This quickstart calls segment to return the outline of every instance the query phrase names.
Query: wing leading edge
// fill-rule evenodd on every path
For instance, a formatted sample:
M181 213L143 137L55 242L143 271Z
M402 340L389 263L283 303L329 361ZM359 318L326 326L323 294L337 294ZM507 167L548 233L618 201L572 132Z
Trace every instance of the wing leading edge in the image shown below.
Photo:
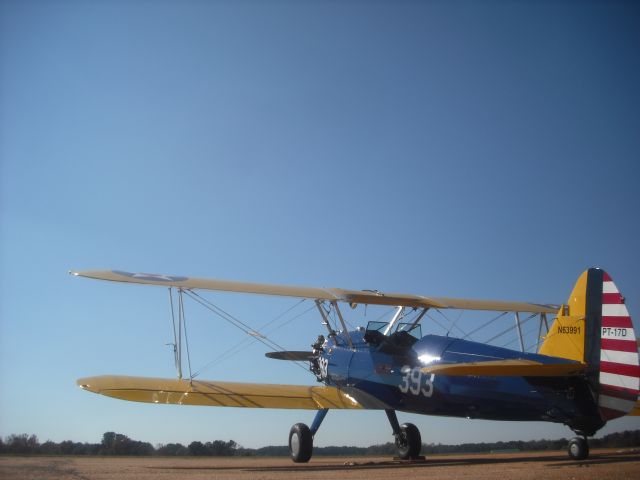
M361 304L414 307L415 308L448 308L473 310L512 311L534 313L554 313L560 308L556 305L535 304L525 302L461 299L442 297L431 297L364 290L360 291L335 288L322 288L278 285L209 279L204 279L176 276L103 270L95 271L71 271L71 275L117 282L134 283L188 289L197 289L293 297Z
M124 400L148 403L257 408L296 409L363 409L362 405L351 396L337 388L325 386L307 386L245 383L187 380L105 375L78 379L76 383L85 390Z

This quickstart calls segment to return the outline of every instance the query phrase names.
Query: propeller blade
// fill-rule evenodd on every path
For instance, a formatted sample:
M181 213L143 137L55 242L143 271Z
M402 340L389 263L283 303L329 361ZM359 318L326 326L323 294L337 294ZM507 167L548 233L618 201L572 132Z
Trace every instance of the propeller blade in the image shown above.
M268 352L264 355L269 358L281 360L298 361L309 361L313 356L313 352L299 351L280 351L276 352Z

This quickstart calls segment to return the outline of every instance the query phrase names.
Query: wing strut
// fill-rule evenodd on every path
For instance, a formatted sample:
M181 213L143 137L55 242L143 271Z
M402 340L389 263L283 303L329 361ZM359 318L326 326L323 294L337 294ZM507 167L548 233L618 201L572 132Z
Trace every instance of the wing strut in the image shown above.
M346 337L348 344L351 349L353 349L353 345L352 340L349 333L349 329L348 329L341 312L338 306L337 301L332 301L331 303L335 309L336 312L339 320L342 326L344 334Z
M315 301L316 306L322 317L322 324L325 325L328 331L328 335L331 337L336 337L336 332L332 329L327 312L324 307L324 301L317 299ZM331 301L329 305L334 308L343 330L343 332L348 342L349 348L353 349L353 344L348 329L341 312L338 306L337 301ZM330 308L328 311L330 312Z
M191 366L189 347L187 332L186 318L184 308L183 289L179 289L179 319L182 323L184 334L187 357L189 372L189 379L192 380L193 378Z
M540 316L540 320L538 330L537 342L534 348L537 353L543 340L542 333L542 329L544 324L545 330L545 334L548 334L549 330L549 326L547 320L546 313L541 313Z
M423 308L421 312L419 313L417 317L414 321L409 329L409 331L410 331L419 324L419 323L422 319L429 309L427 308Z
M396 309L395 313L393 317L387 326L383 333L383 335L387 336L392 330L398 321L404 317L404 306L397 306Z
M517 329L519 344L520 344L521 352L524 352L525 350L523 337L519 312L515 312L515 320Z
M192 380L193 376L191 368L190 356L187 329L186 319L184 307L184 293L182 288L178 288L177 310L178 314L178 326L176 331L175 313L176 307L174 306L173 293L171 286L169 289L170 304L173 328L174 342L167 345L173 345L174 354L174 358L178 379L183 379L182 363L183 333L184 335L184 344L186 348L187 356L187 360L189 371L189 379Z
M179 341L178 343L178 333L181 329L180 324L177 331L176 329L175 314L175 310L173 300L173 290L171 287L168 289L169 295L174 339L173 343L167 344L173 346L174 360L177 373L178 379L182 379L181 362L181 346Z

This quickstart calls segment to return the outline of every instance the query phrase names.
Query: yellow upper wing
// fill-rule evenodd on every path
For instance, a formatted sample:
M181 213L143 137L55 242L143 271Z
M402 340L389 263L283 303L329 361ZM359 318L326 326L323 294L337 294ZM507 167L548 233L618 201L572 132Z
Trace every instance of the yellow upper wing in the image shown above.
M362 405L347 393L337 388L324 386L306 386L263 384L186 380L106 375L78 379L77 384L83 389L108 396L125 400L152 403L257 408L300 409L362 409Z
M543 376L564 376L577 375L585 371L586 365L581 363L542 364L542 363L529 360L519 359L513 359L511 360L502 360L479 362L475 362L452 364L436 364L424 367L421 369L423 373L430 373L451 376L528 376L532 377Z
M524 302L460 299L441 297L427 297L416 295L392 293L364 290L348 290L337 288L323 288L277 285L221 280L141 273L133 273L121 271L98 270L90 271L70 272L72 275L117 282L134 283L189 289L198 289L294 297L344 302L356 304L364 304L413 307L418 308L449 308L475 310L510 311L537 313L555 313L559 307L555 305L542 305Z

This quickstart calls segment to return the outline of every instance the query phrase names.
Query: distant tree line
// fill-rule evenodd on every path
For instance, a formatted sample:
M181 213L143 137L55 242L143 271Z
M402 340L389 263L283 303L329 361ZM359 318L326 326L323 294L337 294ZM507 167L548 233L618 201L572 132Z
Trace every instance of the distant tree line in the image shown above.
M4 438L0 437L0 454L22 454L57 455L112 455L135 456L149 456L153 455L170 456L233 456L238 454L239 446L232 440L226 442L219 440L203 443L199 441L192 442L187 446L177 443L172 443L155 447L150 443L133 440L123 434L112 432L104 432L101 443L84 443L67 440L59 443L48 441L40 443L36 435L20 434L14 434Z
M21 434L14 434L4 438L0 437L0 454L36 455L84 455L165 456L289 456L288 446L269 446L255 449L243 448L232 440L227 441L217 440L206 443L195 441L186 446L179 443L171 443L154 447L151 443L133 440L125 435L113 432L105 432L101 442L96 444L75 442L68 440L58 443L50 441L40 443L35 435ZM539 440L483 443L468 443L457 445L423 444L422 454L453 453L483 453L495 451L532 451L561 450L567 447L567 439ZM340 446L314 447L314 455L335 456L396 455L395 444L388 443L366 447ZM590 439L590 447L595 448L617 448L640 447L640 429L609 434L601 438Z
M540 440L479 443L468 443L456 445L432 444L423 444L421 451L423 455L450 453L485 453L503 451L552 451L563 450L567 447L568 439ZM314 456L392 456L398 454L394 443L389 442L384 444L374 445L368 447L340 446L314 447ZM591 448L619 448L640 447L640 429L609 434L601 438L589 438L589 444ZM239 449L238 454L257 456L289 456L289 450L287 446L269 446L256 449Z

